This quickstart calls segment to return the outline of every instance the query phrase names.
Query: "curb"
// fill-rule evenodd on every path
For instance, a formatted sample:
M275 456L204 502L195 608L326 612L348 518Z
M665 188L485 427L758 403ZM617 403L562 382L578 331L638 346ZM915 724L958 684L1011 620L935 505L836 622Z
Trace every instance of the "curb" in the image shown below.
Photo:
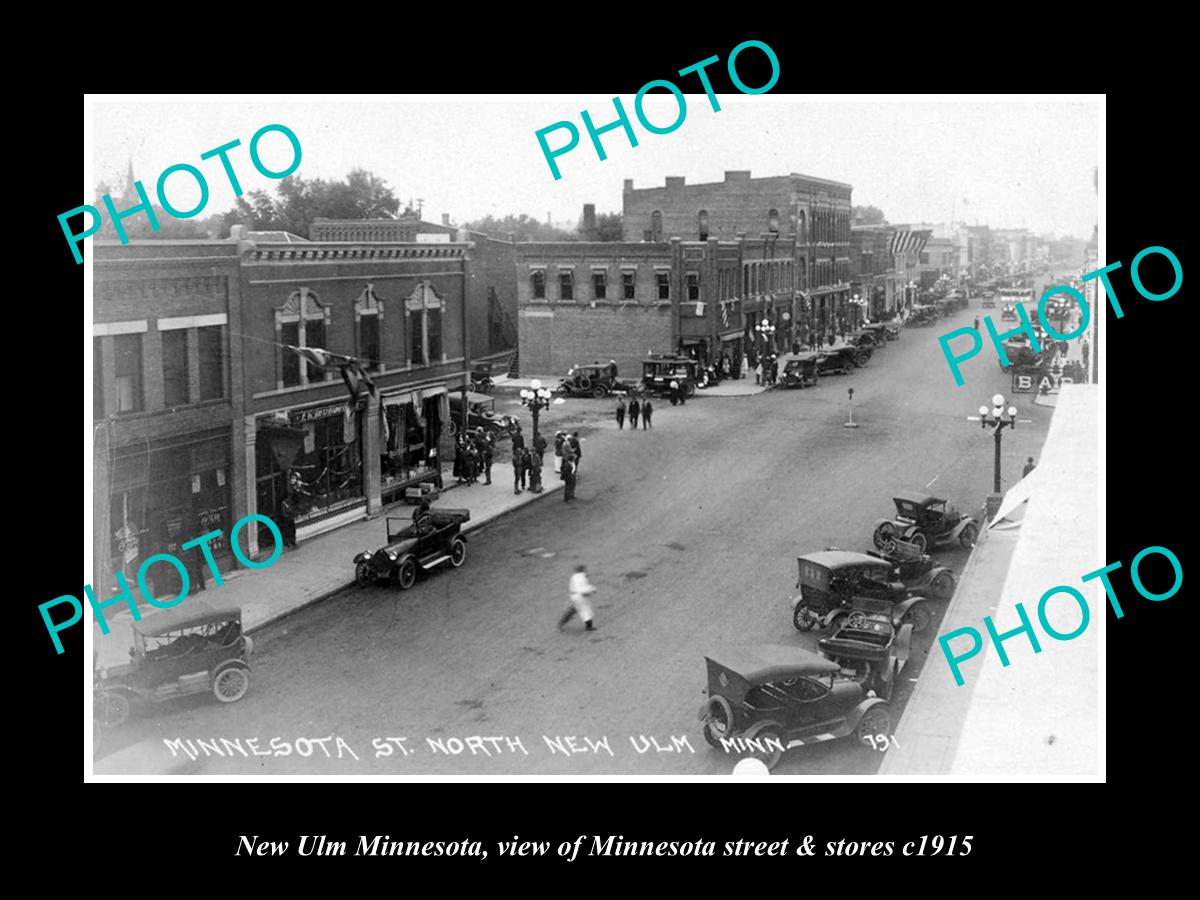
M314 605L325 601L356 585L355 579L351 577L345 583L315 595L292 607L272 615L251 627L245 629L245 634L253 634ZM548 487L536 498L499 511L489 516L470 523L461 530L464 534L476 531L499 520L516 511L531 505L548 496L561 492L564 487L561 483L554 487ZM443 495L460 485L454 485L442 492Z

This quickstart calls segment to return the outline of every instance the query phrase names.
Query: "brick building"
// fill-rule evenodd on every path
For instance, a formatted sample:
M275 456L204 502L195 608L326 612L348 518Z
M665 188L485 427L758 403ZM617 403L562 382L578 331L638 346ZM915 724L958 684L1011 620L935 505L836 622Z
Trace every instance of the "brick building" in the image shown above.
M119 569L133 585L142 562L157 553L178 554L180 544L217 529L225 536L246 507L246 478L238 425L243 412L241 357L230 344L230 324L241 320L238 242L146 240L123 245L97 241L94 245L93 405L94 440L93 529L93 582L98 598L115 589L114 572ZM175 569L161 562L147 570L148 583L160 597L178 594ZM222 571L236 566L230 548L223 539L210 545Z
M516 244L516 264L521 371L541 375L561 375L577 363L614 360L623 377L640 377L642 359L649 353L689 352L707 364L721 352L740 355L745 328L737 298L741 276L741 256L739 244L711 239L707 241L631 242L538 242Z
M851 230L851 290L860 300L860 304L853 304L851 326L858 326L866 316L873 321L890 318L897 309L903 289L891 250L891 244L895 229L888 225L854 225Z
M732 241L742 235L751 240L788 242L791 248L795 289L801 292L804 311L800 322L791 319L797 328L826 330L847 314L850 287L851 185L799 174L754 178L749 171L727 171L723 182L688 185L683 177L667 177L663 187L635 189L630 178L624 182L623 203L625 238L658 241L676 236L688 240L707 240L710 236Z

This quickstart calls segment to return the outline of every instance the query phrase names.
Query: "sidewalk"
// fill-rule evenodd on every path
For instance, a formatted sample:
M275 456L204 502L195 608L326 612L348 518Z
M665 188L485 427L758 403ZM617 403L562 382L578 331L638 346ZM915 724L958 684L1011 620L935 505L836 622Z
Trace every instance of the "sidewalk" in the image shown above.
M272 566L263 570L241 569L223 575L224 585L219 587L209 578L207 591L190 594L183 604L196 597L215 604L241 606L244 630L251 633L309 605L317 603L354 584L353 556L362 551L374 551L386 542L385 515L411 517L413 506L400 502L384 508L380 515L344 526L302 542L296 550L286 550ZM462 529L468 534L529 503L560 494L563 485L550 468L543 478L544 492L515 494L511 490L511 467L502 464L493 469L493 485L453 485L453 478L447 474L447 487L433 507L468 508L472 518ZM101 664L109 666L127 662L130 644L130 616L125 613L109 615L110 634L104 636L94 627L95 647L100 651ZM151 608L139 600L142 610Z
M771 387L754 384L752 372L750 378L729 379L705 388L698 388L694 400L706 396L747 396L761 393ZM539 379L543 387L553 389L560 379L553 376L535 376L516 378L510 378L506 376L499 376L493 380L496 388L503 390L517 390L531 387L532 380Z

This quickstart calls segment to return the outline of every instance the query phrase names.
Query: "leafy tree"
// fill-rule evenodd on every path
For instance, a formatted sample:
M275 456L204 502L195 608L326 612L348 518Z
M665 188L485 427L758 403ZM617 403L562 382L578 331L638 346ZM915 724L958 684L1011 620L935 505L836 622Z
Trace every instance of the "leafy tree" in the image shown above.
M887 224L886 218L882 210L873 206L852 206L852 220L853 224L871 225L882 224Z
M517 242L555 242L580 240L577 232L566 231L541 222L524 213L516 216L510 214L501 218L488 215L481 219L466 223L464 227L473 231L481 232L495 238L506 240L511 233Z
M624 241L623 214L618 212L613 213L601 213L596 218L595 227L588 232L581 220L577 228L578 233L583 240L607 242Z

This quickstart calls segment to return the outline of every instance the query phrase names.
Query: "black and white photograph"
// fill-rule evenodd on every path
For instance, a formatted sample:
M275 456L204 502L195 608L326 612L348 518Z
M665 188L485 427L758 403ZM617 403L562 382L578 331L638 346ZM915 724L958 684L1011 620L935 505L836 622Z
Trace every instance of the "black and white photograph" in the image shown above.
M748 46L743 83L721 60L702 87L694 72L623 95L87 95L85 106L85 196L61 223L63 254L86 278L87 585L73 597L39 597L47 647L81 631L86 651L86 780L689 780L699 778L1104 782L1104 621L1114 608L1105 565L1105 348L1112 291L1104 238L1105 102L1103 95L795 95L765 89ZM1127 310L1172 295L1179 260L1148 231L1143 254L1110 273ZM1147 530L1144 555L1121 559L1143 598L1168 599L1179 560Z

